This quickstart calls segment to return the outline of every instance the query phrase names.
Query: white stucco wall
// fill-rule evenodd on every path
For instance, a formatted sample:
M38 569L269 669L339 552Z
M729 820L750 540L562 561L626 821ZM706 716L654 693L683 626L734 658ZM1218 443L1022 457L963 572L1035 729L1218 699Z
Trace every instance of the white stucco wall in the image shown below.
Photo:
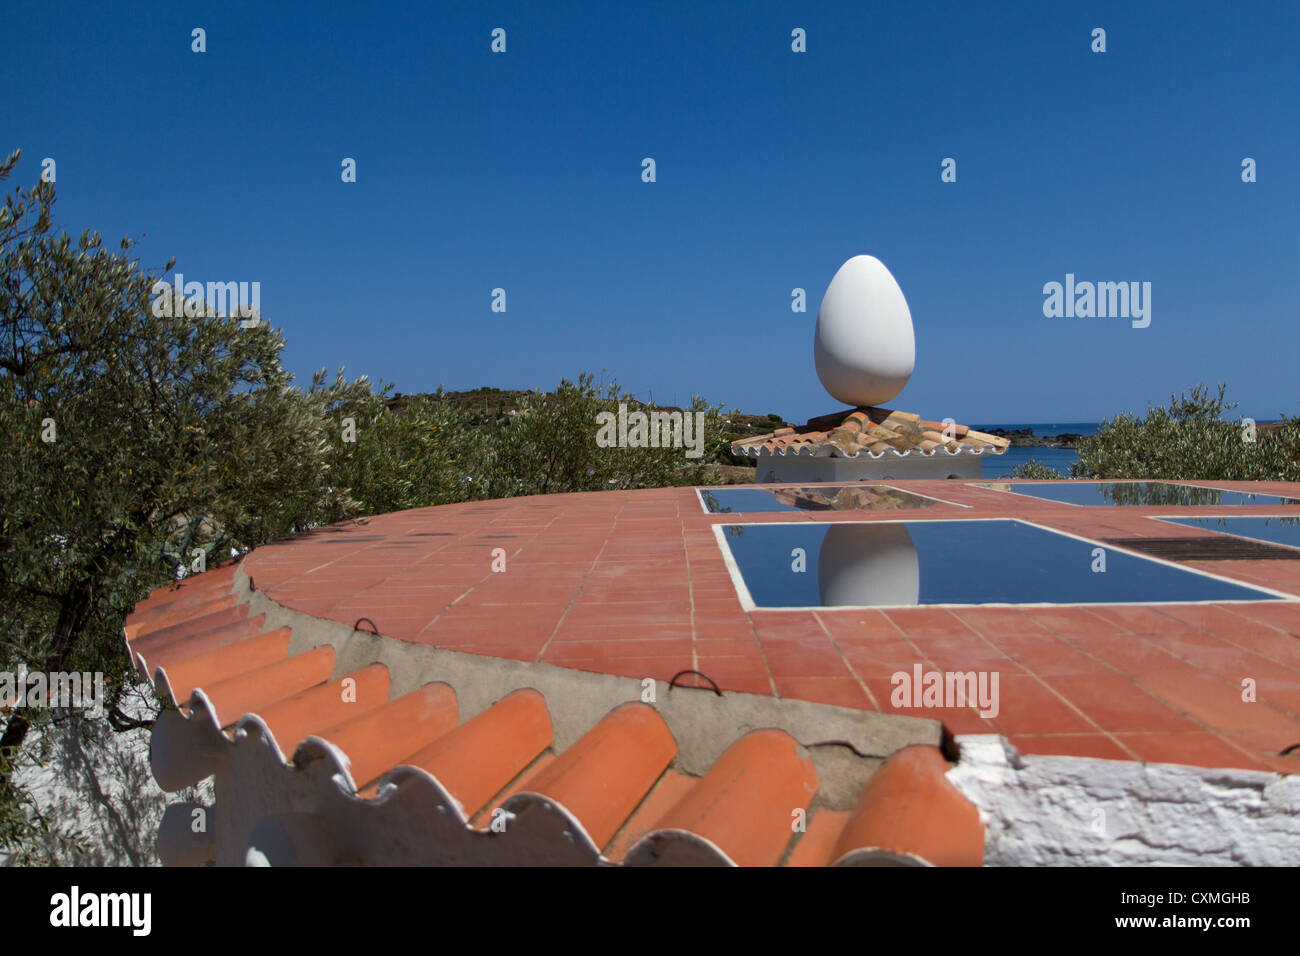
M1023 756L998 735L957 736L962 760L947 776L979 809L986 826L985 865L1019 866L1088 865L1300 866L1300 777L1269 773L1057 756Z
M143 728L116 733L105 718L70 712L44 730L30 733L23 750L44 762L24 761L14 776L15 782L28 793L52 831L37 848L45 863L64 866L158 866L157 829L166 807L177 796L165 794L156 783L149 765L150 730ZM151 719L156 710L151 690L143 683L123 697L123 710L136 719ZM211 780L179 796L211 803ZM8 854L0 853L0 866L13 862Z

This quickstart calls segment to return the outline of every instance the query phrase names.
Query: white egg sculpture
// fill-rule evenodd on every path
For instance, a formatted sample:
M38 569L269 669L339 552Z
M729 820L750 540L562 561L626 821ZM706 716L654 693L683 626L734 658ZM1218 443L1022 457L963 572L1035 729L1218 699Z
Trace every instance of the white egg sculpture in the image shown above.
M844 263L832 279L820 305L814 341L815 365L820 381L833 398L852 406L876 406L894 399L906 386L915 366L915 339L910 311L899 285L882 262L870 255L857 255Z

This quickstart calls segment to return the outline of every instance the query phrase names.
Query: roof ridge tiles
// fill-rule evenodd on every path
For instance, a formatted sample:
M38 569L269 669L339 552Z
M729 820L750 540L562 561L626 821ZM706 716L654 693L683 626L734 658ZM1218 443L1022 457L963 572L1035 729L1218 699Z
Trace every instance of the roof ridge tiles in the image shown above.
M796 740L782 730L760 729L751 731L732 744L681 799L628 854L628 863L672 860L681 847L675 846L687 832L688 853L696 850L700 838L717 848L737 865L770 866L778 863L794 833L793 815L806 812L821 783L810 759Z
M732 453L747 457L800 455L856 458L861 455L876 459L886 456L931 455L999 454L1011 445L1010 440L972 430L967 426L922 419L918 414L879 407L866 407L814 417L798 428L782 427L770 433L744 438L731 443Z
M866 784L852 813L846 822L832 854L833 861L850 865L877 865L881 864L981 866L984 849L984 830L977 810L946 778L947 762L938 749L915 745L899 752L889 759Z
M359 790L382 777L389 769L405 763L424 746L426 741L443 737L459 725L457 695L449 683L431 682L415 690L303 740L294 751L294 763L302 764L314 741L325 739L345 754L348 762L348 779L354 790Z
M429 681L391 700L392 681L386 664L372 663L331 679L337 652L328 644L290 655L290 627L249 634L267 618L263 615L183 636L183 620L164 644L144 647L174 654L152 668L156 689L180 708L160 714L150 751L156 779L173 792L214 773L223 778L216 830L228 843L223 850L178 845L175 804L160 828L160 855L167 861L453 862L766 865L835 861L859 862L863 852L948 858L924 819L931 801L951 817L966 799L941 777L947 762L934 746L925 760L907 755L901 769L869 778L854 812L826 810L817 799L821 783L808 752L784 729L762 728L741 733L696 777L678 770L678 742L657 707L635 700L615 706L583 734L551 756L554 732L546 696L534 688L516 688L460 724L456 689L448 682ZM902 826L862 821L901 802L920 802L919 816ZM801 852L791 814L802 812L818 837ZM970 862L973 840L968 833L951 862ZM190 624L201 629L209 615L199 601ZM212 635L225 636L245 627L228 645L211 647ZM470 822L498 800L480 830ZM259 819L236 816L250 806L261 807ZM978 821L978 813L967 803L961 819ZM389 832L376 846L366 835ZM920 832L909 844L908 827Z
M179 621L165 627L138 634L127 642L130 650L135 653L151 650L156 650L205 631L222 628L248 620L249 608L247 604L239 604Z
M233 594L223 594L194 605L175 609L167 609L155 614L146 613L144 617L138 618L126 626L126 637L130 641L193 619L223 610L235 607L238 598Z
M151 646L131 646L132 656L139 674L146 675L161 666L171 666L206 652L233 645L262 633L265 623L265 615L259 615L253 618L244 618Z
M203 681L215 682L256 670L287 657L291 629L282 627L275 630L249 638L237 644L222 648L217 648L176 663L170 667L159 666L153 670L155 690L163 697L169 697L179 707Z

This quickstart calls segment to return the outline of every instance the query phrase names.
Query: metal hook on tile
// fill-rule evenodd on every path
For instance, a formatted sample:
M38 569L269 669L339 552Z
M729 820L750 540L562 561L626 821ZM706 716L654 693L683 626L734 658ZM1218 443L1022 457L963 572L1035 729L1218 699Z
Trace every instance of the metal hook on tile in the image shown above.
M371 633L375 634L377 637L379 634L377 627L373 621L367 617L361 617L354 623L353 630L354 632L360 629L360 626L363 621L369 623L372 629Z
M719 697L724 696L715 681L707 675L692 669L686 669L679 672L673 676L669 683L669 692L675 687L677 679L684 675L693 674L698 676L709 682L712 687L713 692ZM695 688L699 690L704 688Z

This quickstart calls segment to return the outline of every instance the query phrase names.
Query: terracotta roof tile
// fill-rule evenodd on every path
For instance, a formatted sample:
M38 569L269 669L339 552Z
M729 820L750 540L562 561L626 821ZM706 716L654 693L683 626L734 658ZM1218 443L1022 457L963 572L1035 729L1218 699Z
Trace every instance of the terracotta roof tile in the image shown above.
M653 860L666 852L665 844L682 839L709 841L739 865L776 866L794 835L794 813L806 811L820 784L811 761L792 737L779 730L757 730L747 734L725 751L708 772L655 826L655 830L630 852L629 861L643 855Z
M212 629L220 629L244 622L248 616L248 606L238 605L195 617L183 619L176 623L152 630L140 631L129 641L133 655L149 652L155 653L179 640L187 640L196 635Z
M334 666L335 656L333 647L323 646L285 659L265 667L204 686L203 691L215 712L219 726L228 727L244 714L256 711L328 680Z
M622 862L630 850L659 825L665 814L675 806L697 784L697 779L670 769L665 772L656 785L628 821L605 853L607 857L616 862Z
M159 696L170 697L178 706L184 703L201 683L215 683L259 669L284 659L287 655L290 636L289 628L283 627L273 631L252 637L226 648L217 648L177 662L171 668L159 667L155 669L153 679Z
M383 705L363 716L353 718L316 735L339 747L350 758L352 779L358 788L365 786L399 763L405 763L429 741L443 736L458 726L458 710L456 692L446 683L436 682L424 686Z
M984 834L977 809L946 779L947 762L934 748L910 747L893 756L865 785L857 806L841 833L831 857L840 863L875 866L883 862L967 866L979 866L983 860Z
M309 736L319 735L349 719L363 718L387 703L391 683L388 670L383 664L373 664L336 680L315 686L264 708L259 715L286 756L294 752L295 744Z
M750 457L789 454L854 458L864 454L870 457L945 454L999 454L1011 446L1009 440L972 430L962 425L946 426L942 423L922 419L916 414L875 407L828 414L811 419L803 427L778 429L774 432L737 441L732 444L732 453ZM950 441L944 441L945 428L954 438Z
M183 628L169 628L167 638L154 642L155 634L150 634L132 643L130 647L140 673L147 675L151 669L170 666L208 651L235 644L263 632L265 619L263 614L251 619L246 617L247 607L237 609L243 613L240 618L229 623L210 628L205 625L191 634L185 634ZM215 616L208 615L204 620L209 621Z
M676 754L676 744L661 716L650 705L634 702L615 709L570 748L524 783L521 789L507 804L507 809L518 806L535 793L563 805L577 819L597 848L605 846L657 781Z
M190 607L174 607L170 604L158 609L127 625L126 633L127 639L134 639L164 629L193 618L214 614L223 610L234 608L236 602L232 594L216 597L208 597Z
M533 689L521 689L513 692L469 721L447 731L403 762L421 768L439 780L451 795L457 799L468 816L473 816L535 760L552 743L552 728L544 697Z
M808 752L790 734L778 729L755 729L730 742L699 777L681 770L677 740L653 705L634 701L615 707L566 747L555 748L549 706L557 704L530 687L510 692L462 725L456 691L447 683L433 681L392 699L389 667L377 662L331 679L336 653L327 645L289 655L290 628L247 634L266 620L261 614L211 628L212 595L224 587L206 582L189 595L150 604L129 619L137 635L148 621L174 628L161 650L174 655L153 670L157 688L181 707L160 716L151 753L156 777L167 790L178 790L213 772L228 779L217 792L240 808L262 807L266 817L215 829L244 831L254 857L293 843L300 862L369 862L598 863L827 864L879 851L939 863L978 864L984 834L976 812L942 777L948 764L934 747L906 749L870 777L855 811L817 809L821 783ZM165 862L196 862L215 853L160 842ZM192 611L190 636L177 636L181 606ZM377 843L366 836L377 827L390 827L390 837ZM492 806L500 806L508 822L503 840ZM212 634L240 636L214 649ZM261 786L259 795L240 798L235 790Z

